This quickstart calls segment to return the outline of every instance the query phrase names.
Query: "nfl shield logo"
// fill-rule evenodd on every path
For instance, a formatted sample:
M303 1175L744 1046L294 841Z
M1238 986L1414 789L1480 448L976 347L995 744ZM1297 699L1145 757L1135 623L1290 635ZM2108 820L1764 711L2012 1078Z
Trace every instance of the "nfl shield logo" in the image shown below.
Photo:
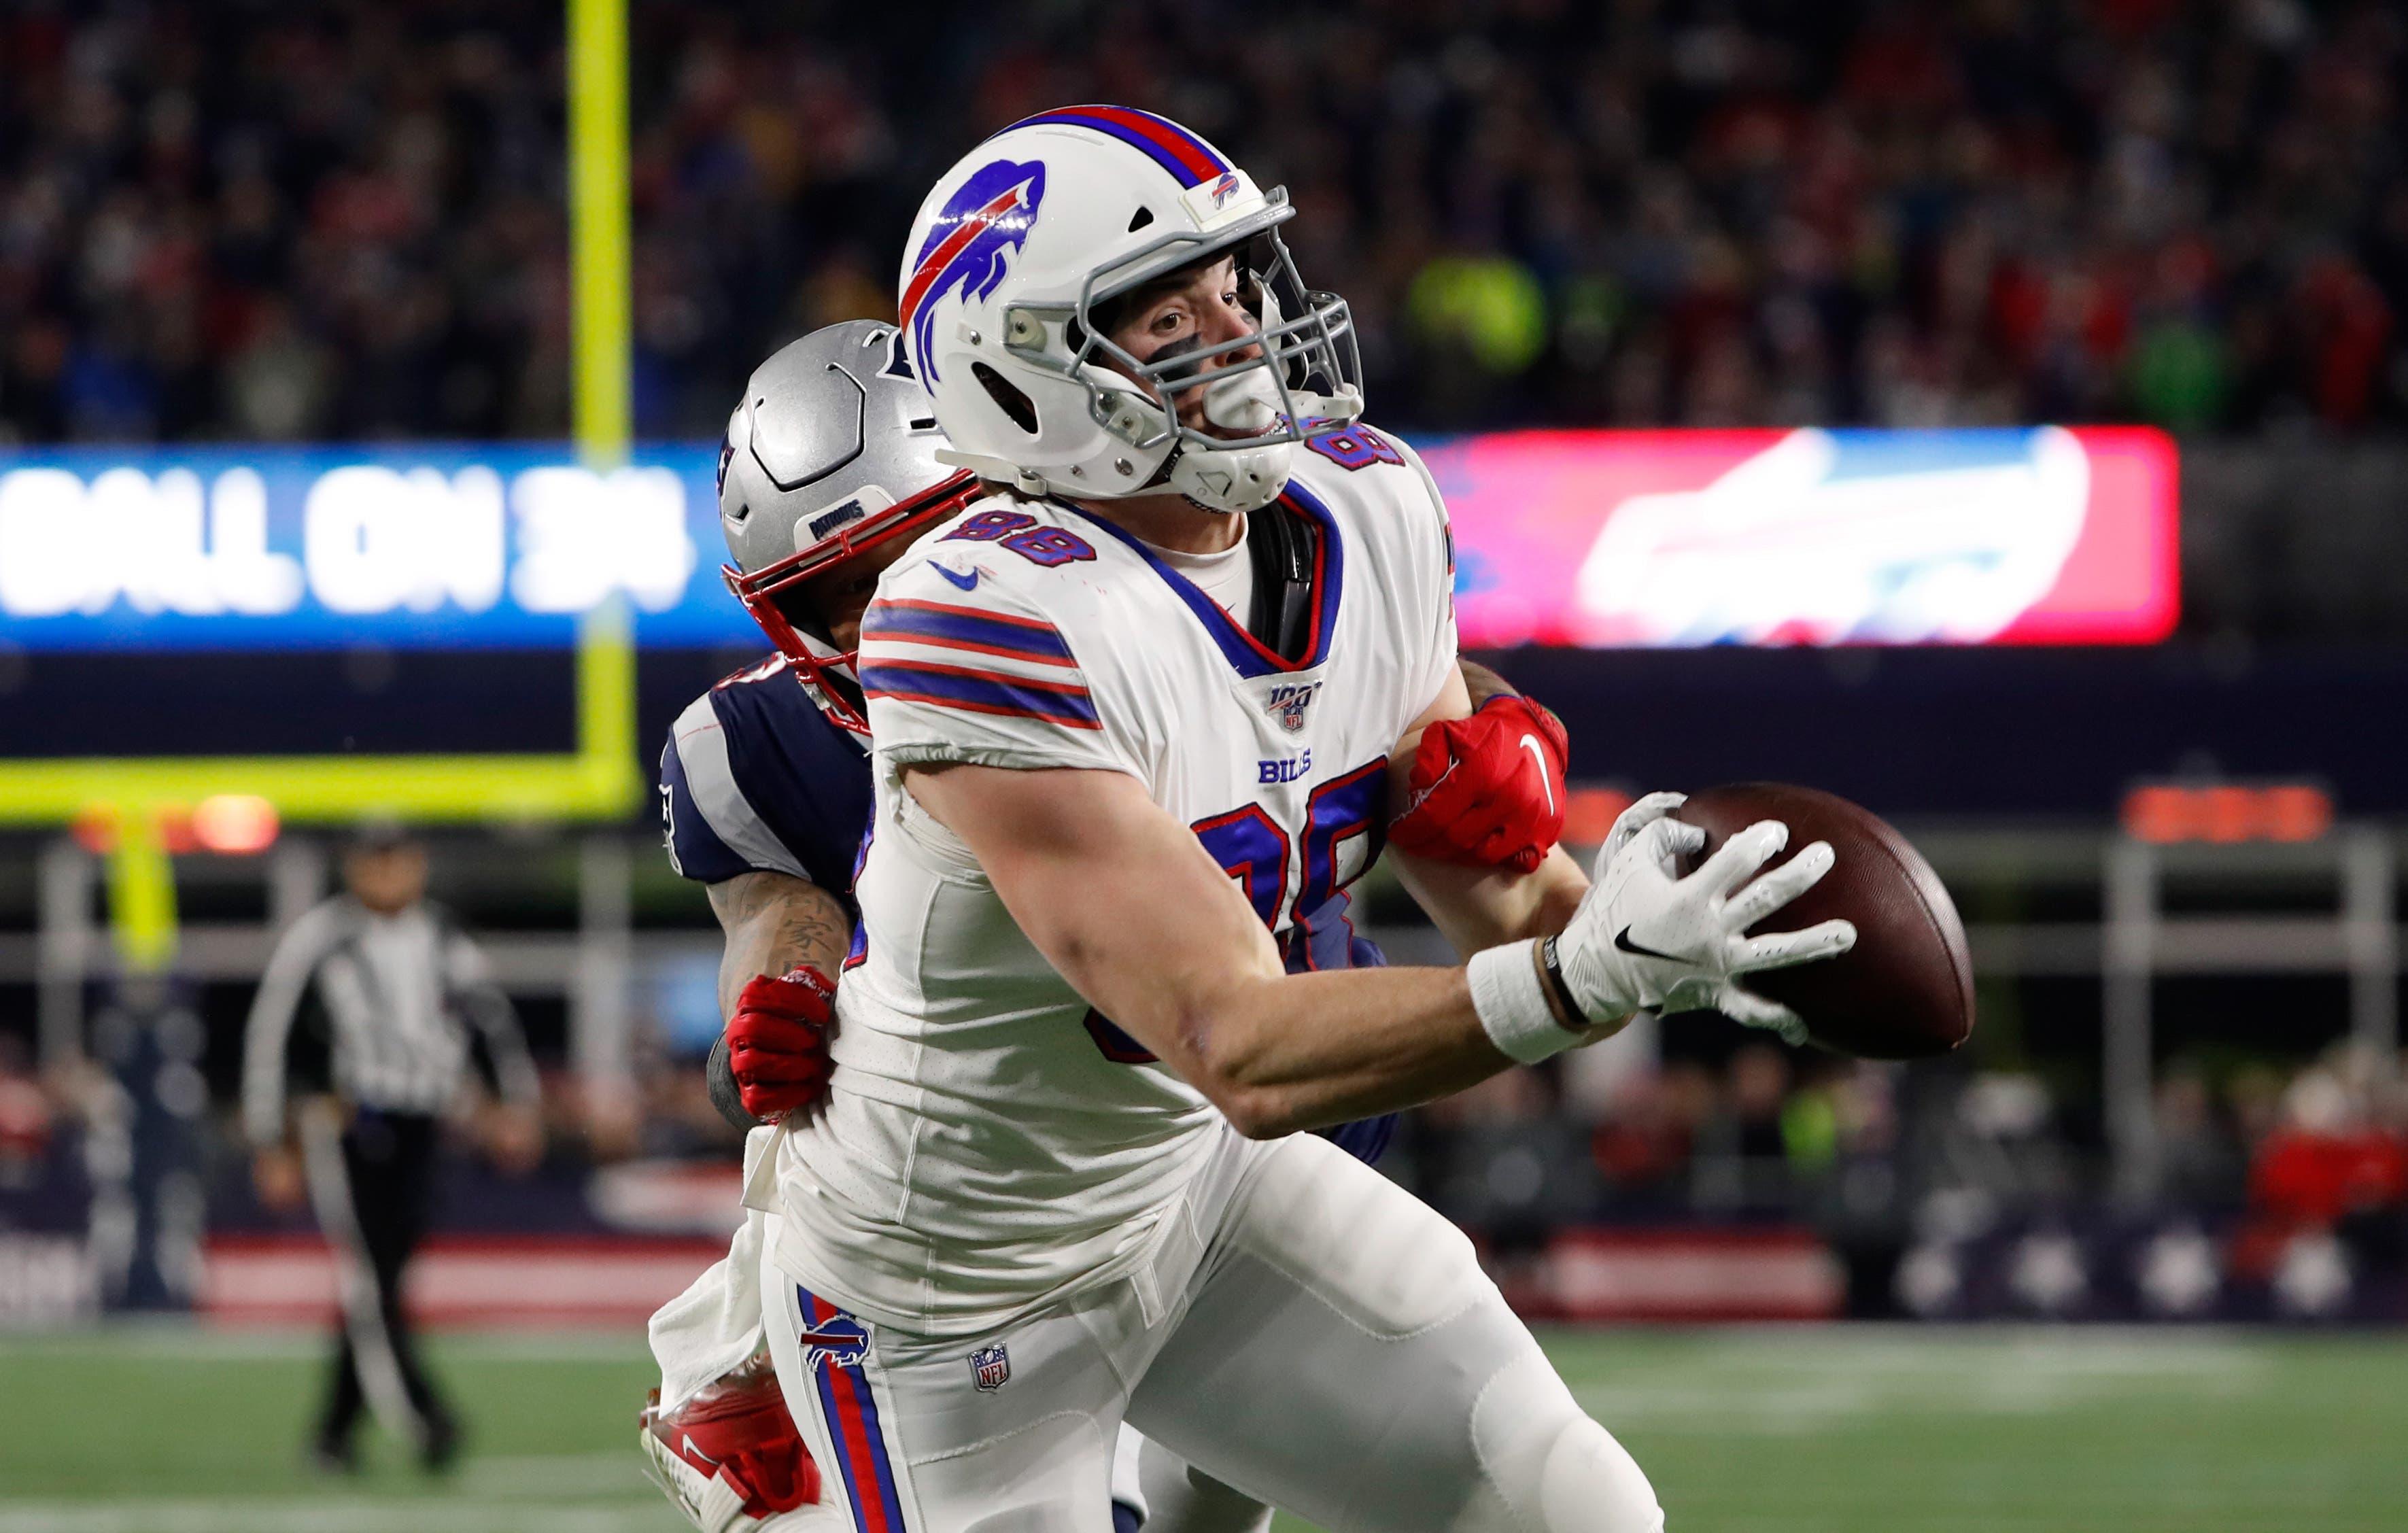
M1305 724L1307 709L1323 684L1317 681L1304 684L1283 684L1270 690L1266 704L1268 711L1289 732L1299 732Z
M973 1371L976 1387L982 1392L997 1391L1008 1382L1010 1375L1010 1366L1007 1349L1001 1344L973 1350L968 1360Z

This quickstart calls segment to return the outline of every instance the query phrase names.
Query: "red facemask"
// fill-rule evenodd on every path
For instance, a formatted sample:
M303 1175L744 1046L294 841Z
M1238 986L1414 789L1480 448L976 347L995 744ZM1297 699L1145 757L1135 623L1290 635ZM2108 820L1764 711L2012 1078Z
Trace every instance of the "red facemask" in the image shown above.
M883 509L807 548L749 574L723 566L723 579L777 649L789 659L822 711L835 724L867 739L868 731L856 668L856 650L838 651L818 633L824 625L794 614L805 605L800 589L806 582L836 571L870 551L897 539L909 539L959 510L986 491L974 475L966 469L912 496Z

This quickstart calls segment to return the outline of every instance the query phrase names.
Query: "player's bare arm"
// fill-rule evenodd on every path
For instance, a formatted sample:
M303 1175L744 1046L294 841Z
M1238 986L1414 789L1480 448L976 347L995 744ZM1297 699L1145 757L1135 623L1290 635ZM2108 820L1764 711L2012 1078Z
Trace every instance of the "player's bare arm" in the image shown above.
M1778 1009L1737 986L1736 974L1832 955L1854 941L1845 922L1755 938L1739 935L1810 886L1831 866L1828 848L1812 848L1740 891L1786 840L1778 825L1760 826L1733 839L1687 880L1670 877L1675 847L1689 845L1664 795L1635 808L1609 853L1632 857L1607 881L1616 897L1580 901L1567 954L1530 940L1484 951L1466 968L1405 967L1286 975L1264 924L1189 831L1155 804L1135 780L1111 771L929 766L906 768L904 783L916 801L966 842L1025 935L1083 997L1206 1095L1243 1134L1265 1139L1412 1106L1462 1089L1506 1068L1605 1035L1641 1009L1674 1000L1743 1014ZM1637 916L1663 944L1616 952L1609 928L1631 931Z
M1243 1134L1265 1139L1386 1111L1463 1089L1512 1064L1485 1038L1462 970L1399 967L1289 976L1261 919L1189 831L1155 804L1135 780L1114 772L947 766L907 768L911 795L969 846L1024 933L1082 996L1210 1097Z
M1457 662L1457 671L1466 690L1468 699L1467 709L1476 709L1493 698L1521 696L1517 688L1493 669L1459 656Z
M705 1067L712 1104L734 1127L772 1121L816 1100L829 1072L825 1043L833 1023L832 981L853 934L850 919L839 900L810 881L781 873L756 870L709 885L708 895L726 935L719 976L719 1002L726 1025Z
M808 880L779 872L752 871L709 885L706 890L725 938L719 971L718 996L723 1020L733 1020L742 990L755 977L783 975L805 965L831 974L836 971L852 938L852 922L839 899Z

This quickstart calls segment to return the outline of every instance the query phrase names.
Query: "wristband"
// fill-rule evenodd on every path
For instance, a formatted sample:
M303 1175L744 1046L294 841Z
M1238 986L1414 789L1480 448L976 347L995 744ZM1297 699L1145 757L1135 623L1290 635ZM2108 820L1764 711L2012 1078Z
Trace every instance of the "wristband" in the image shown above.
M1558 1024L1577 1030L1587 1024L1585 1015L1559 966L1559 938L1552 935L1539 940L1536 956Z
M1466 968L1474 1008L1486 1036L1499 1052L1521 1063L1534 1064L1582 1041L1583 1034L1562 1024L1548 992L1548 978L1542 973L1538 941L1527 939L1484 950L1472 957Z

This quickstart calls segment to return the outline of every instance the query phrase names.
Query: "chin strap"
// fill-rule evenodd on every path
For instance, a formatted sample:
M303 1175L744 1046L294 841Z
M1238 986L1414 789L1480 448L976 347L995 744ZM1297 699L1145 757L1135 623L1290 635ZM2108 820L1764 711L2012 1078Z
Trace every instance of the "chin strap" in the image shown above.
M969 468L982 480L1008 484L1030 496L1041 497L1047 494L1050 487L1044 477L1036 471L1016 466L1001 458L960 451L950 447L936 450L934 456L939 461L953 466Z

